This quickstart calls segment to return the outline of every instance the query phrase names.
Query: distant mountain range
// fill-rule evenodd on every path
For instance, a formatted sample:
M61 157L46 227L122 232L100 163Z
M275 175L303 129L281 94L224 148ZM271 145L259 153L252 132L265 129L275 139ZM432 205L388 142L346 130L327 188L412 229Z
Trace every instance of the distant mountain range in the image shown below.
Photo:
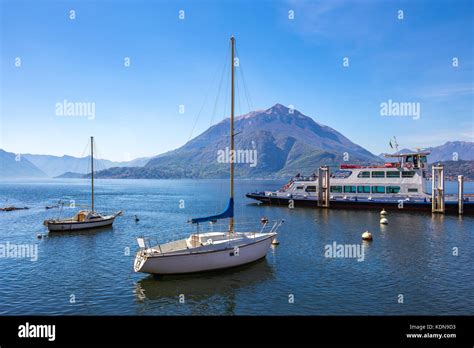
M297 173L308 174L313 172L321 165L338 165L342 163L361 164L383 163L384 158L375 155L351 141L343 135L330 127L320 124L296 110L292 110L279 103L266 110L255 111L239 117L235 120L235 147L237 151L236 177L247 178L263 178L288 177ZM218 178L227 177L229 172L228 155L230 119L225 119L191 140L179 148L151 158L141 158L127 162L116 162L105 160L98 160L97 169L104 169L97 172L96 176L106 178ZM0 177L57 177L70 178L90 176L90 157L53 156L25 154L21 156L21 165L15 161L15 155L1 150ZM453 141L427 150L431 151L430 162L453 161L453 154L457 154L459 160L474 161L474 142ZM469 162L458 168L470 168ZM407 152L412 150L404 149L398 152Z
M67 172L71 172L79 174L84 174L89 173L91 169L90 162L90 156L82 157L76 157L64 155L64 156L41 155L31 154L23 154L22 157L28 160L48 175L48 176L53 177L59 176ZM145 165L151 158L138 158L134 160L126 162L116 162L104 159L95 159L94 162L97 170L103 170L112 167L141 166Z
M59 176L64 177L80 177L90 172L90 156L83 157L43 155L29 154L18 154L10 153L0 149L0 177L7 178L21 177L26 178L55 177ZM141 166L145 165L151 158L138 158L134 160L126 162L118 162L102 159L95 159L94 162L97 169L102 170L112 167Z
M27 159L5 151L0 148L0 178L39 178L43 177L46 178L47 174L42 171L33 164Z
M474 181L474 160L459 160L455 161L438 161L444 165L445 170L444 171L445 179L448 181L456 181L458 176L459 175L463 175L466 181ZM431 167L427 173L427 177L431 177Z
M426 148L422 149L422 151L427 151L431 153L428 157L428 162L431 163L449 161L457 161L459 160L470 161L474 160L474 142L458 141L451 141L439 146ZM405 148L398 151L397 153L401 153L418 152L410 149ZM378 156L385 160L387 160L382 153Z

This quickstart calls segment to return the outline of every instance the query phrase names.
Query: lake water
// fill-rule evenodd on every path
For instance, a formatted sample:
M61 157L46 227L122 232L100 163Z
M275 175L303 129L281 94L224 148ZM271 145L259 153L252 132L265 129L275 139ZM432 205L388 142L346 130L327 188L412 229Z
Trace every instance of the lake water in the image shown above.
M12 315L76 314L87 315L231 315L367 315L474 315L474 217L434 216L424 213L393 213L388 216L389 225L380 226L378 211L343 211L261 206L243 196L248 191L279 188L283 182L251 180L236 181L236 221L255 222L258 227L261 216L287 220L279 231L280 245L272 249L265 260L238 269L206 274L158 278L133 272L134 253L138 248L135 237L142 235L153 236L164 242L187 235L189 227L185 222L190 218L220 212L227 203L228 182L224 180L100 180L96 192L96 206L99 211L110 212L124 210L125 215L116 219L113 228L91 232L53 234L38 240L37 234L47 234L42 220L58 216L58 209L45 210L45 206L64 200L74 199L77 204L87 204L89 199L89 181L77 179L37 181L1 181L0 186L0 205L29 206L29 210L0 212L0 243L31 244L38 246L38 259L0 258L0 313ZM325 257L325 246L334 244L361 244L361 233L367 229L374 234L374 242L364 242L364 260ZM466 192L474 192L473 183L466 183ZM448 191L455 192L455 184L449 182ZM65 213L72 216L77 209L66 209ZM135 223L134 214L141 220ZM182 226L183 232L175 232ZM180 303L181 293L185 301Z

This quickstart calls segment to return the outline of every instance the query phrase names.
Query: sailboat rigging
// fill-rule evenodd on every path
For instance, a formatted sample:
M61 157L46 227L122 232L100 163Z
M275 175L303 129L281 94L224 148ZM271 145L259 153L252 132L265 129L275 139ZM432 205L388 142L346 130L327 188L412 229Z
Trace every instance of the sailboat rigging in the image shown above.
M55 232L70 231L90 229L112 225L116 217L123 213L120 211L114 214L108 215L103 215L95 211L94 200L94 137L90 136L90 141L91 151L90 155L91 161L91 210L81 210L73 217L65 219L53 219L45 220L44 224L50 232Z
M150 246L146 239L141 237L136 239L140 248L135 257L134 268L135 272L142 272L154 274L184 274L230 268L250 263L265 257L283 221L275 222L272 226L265 222L259 231L247 232L237 232L234 221L234 178L235 148L234 139L235 135L234 126L234 69L235 39L232 35L231 40L231 102L230 125L230 188L229 199L226 209L220 214L190 219L191 223L196 225L198 232L191 234L188 238L174 241L168 243ZM199 223L212 222L229 218L228 230L223 232L213 232L199 233ZM269 231L265 232L267 226Z

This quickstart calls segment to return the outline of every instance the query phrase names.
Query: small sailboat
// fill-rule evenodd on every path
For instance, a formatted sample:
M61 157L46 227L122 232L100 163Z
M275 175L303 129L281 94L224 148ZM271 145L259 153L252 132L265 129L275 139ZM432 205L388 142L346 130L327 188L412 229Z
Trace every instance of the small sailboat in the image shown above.
M187 238L159 245L149 246L145 238L136 238L140 249L135 256L134 267L135 272L142 272L154 274L180 274L200 272L230 268L250 263L265 257L271 246L272 241L277 235L277 230L284 221L275 222L266 233L265 228L269 222L263 223L263 227L253 232L236 232L234 224L234 159L231 155L230 164L230 198L226 209L220 214L206 217L190 219L190 223L197 225L197 232L192 234ZM235 38L231 36L231 104L230 127L230 144L231 154L234 153L234 62ZM199 233L199 224L208 222L212 223L218 220L230 218L227 231Z
M91 210L81 210L73 217L65 219L53 219L45 220L44 224L50 232L72 231L90 229L112 225L116 217L123 213L120 211L114 214L108 215L102 215L94 210L94 138L91 136Z

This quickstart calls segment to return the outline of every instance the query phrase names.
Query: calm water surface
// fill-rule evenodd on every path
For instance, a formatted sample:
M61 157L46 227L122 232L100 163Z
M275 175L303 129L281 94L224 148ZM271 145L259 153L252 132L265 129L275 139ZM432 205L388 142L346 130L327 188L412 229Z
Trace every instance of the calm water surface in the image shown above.
M134 252L138 249L135 238L141 235L154 236L163 242L188 235L189 227L185 222L191 217L216 213L225 207L228 183L224 180L101 180L97 188L96 207L103 212L125 211L125 216L117 218L113 228L91 232L53 234L38 240L36 235L47 233L41 221L58 215L58 209L44 210L46 206L62 200L74 199L77 204L89 204L89 181L77 179L56 179L39 181L1 181L0 186L0 205L29 206L29 210L0 213L0 243L37 244L39 260L0 258L0 314L160 315L203 314L218 315L222 314L271 315L276 314L337 315L474 314L474 218L410 213L393 213L388 216L389 226L380 226L378 212L362 211L325 211L314 209L261 206L244 197L244 193L258 189L275 189L281 186L281 181L237 181L236 220L258 222L262 216L287 220L279 232L280 245L269 252L265 260L242 268L221 272L187 276L158 278L133 272ZM334 242L342 244L361 244L361 232L368 229L374 234L374 242L365 244L365 258L362 262L346 258L333 259L324 257L324 246ZM468 183L465 191L474 192L473 183ZM73 215L78 209L66 209L66 215ZM185 304L179 303L179 294L185 294ZM399 293L403 295L404 304L397 303ZM458 248L459 256L453 256L453 248ZM294 304L288 301L290 293L294 296ZM133 218L136 213L140 220L137 224ZM184 202L185 208L180 210L180 200ZM455 185L447 187L455 193Z

